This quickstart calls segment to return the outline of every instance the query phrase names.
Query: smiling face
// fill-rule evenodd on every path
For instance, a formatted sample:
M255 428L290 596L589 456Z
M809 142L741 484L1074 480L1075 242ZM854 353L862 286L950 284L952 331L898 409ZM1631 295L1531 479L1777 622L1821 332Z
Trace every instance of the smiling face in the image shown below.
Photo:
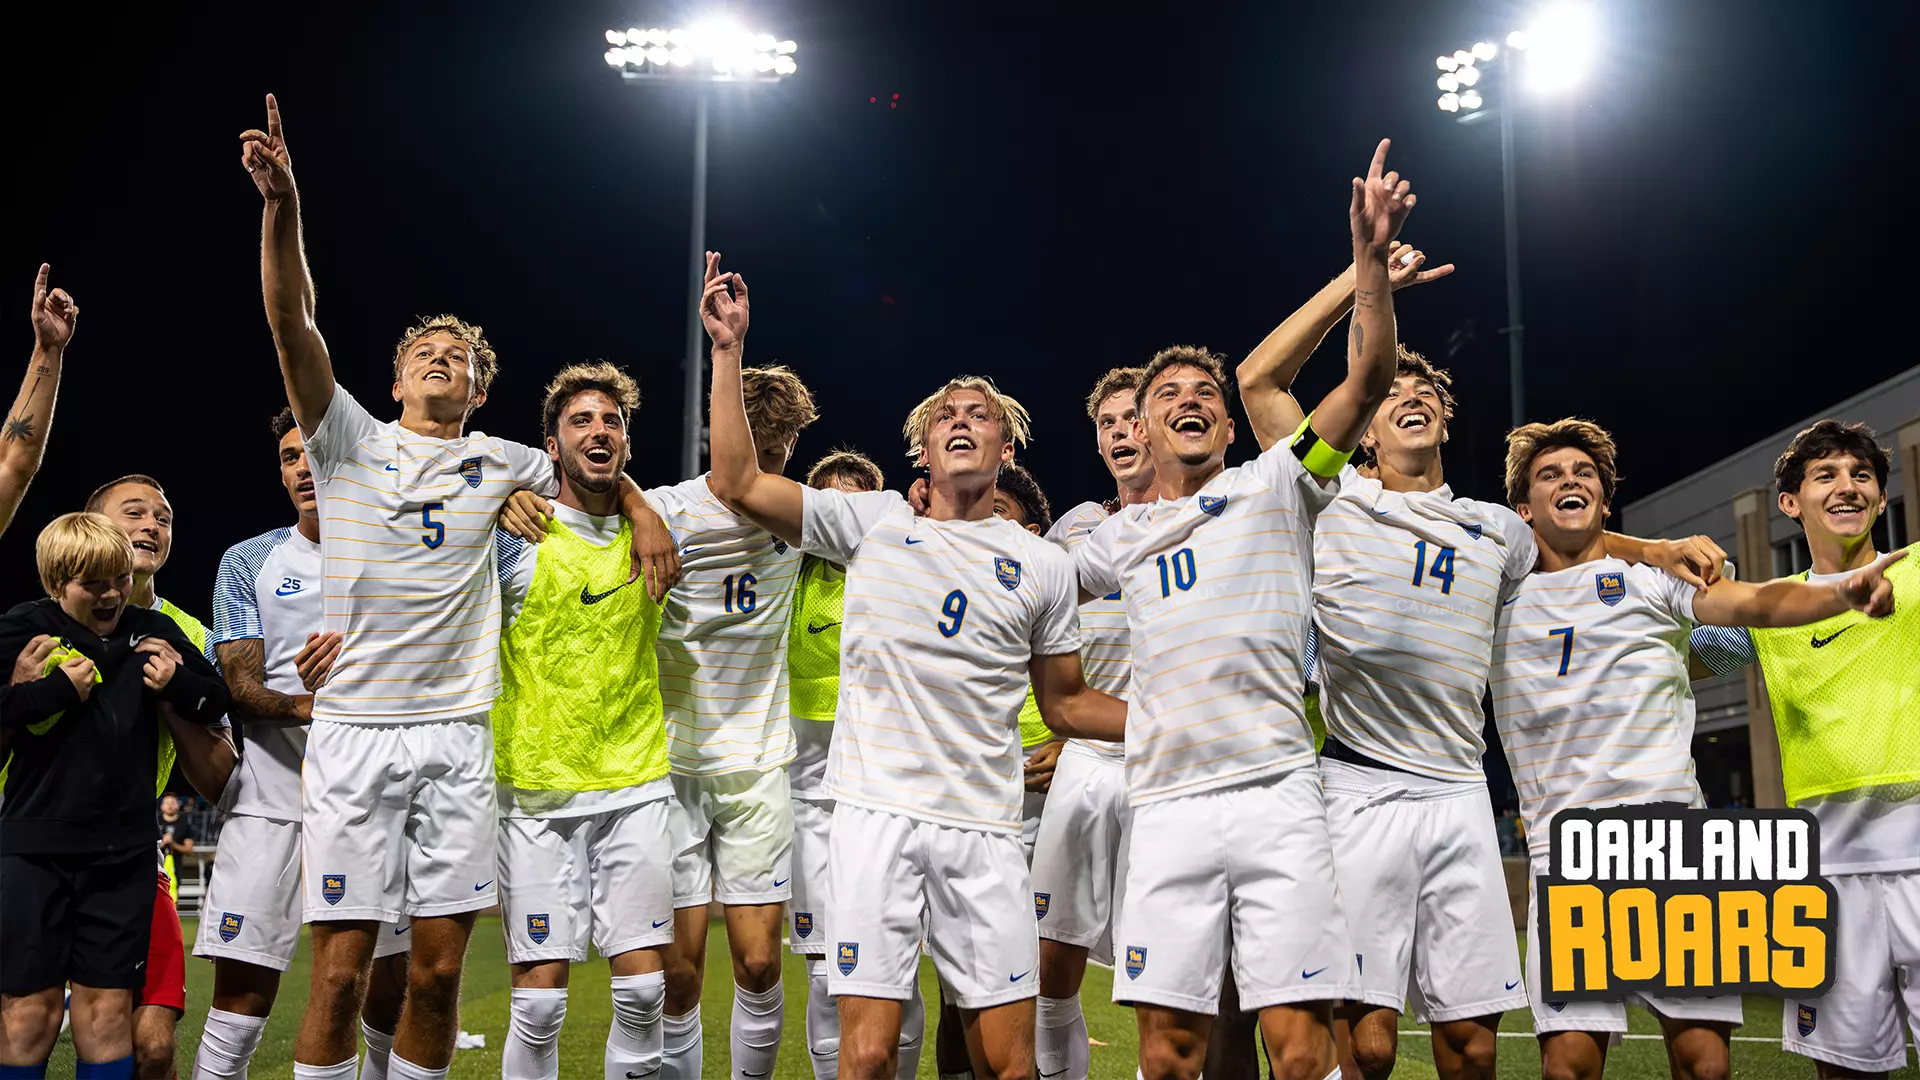
M1097 445L1103 462L1120 487L1139 487L1142 479L1152 474L1153 463L1141 441L1135 422L1138 414L1135 393L1130 389L1111 394L1099 404L1094 417Z
M278 447L278 460L282 483L298 513L305 518L317 514L317 501L314 481L299 430L295 428L281 438Z
M1604 532L1608 508L1599 468L1587 451L1571 447L1559 447L1540 454L1530 465L1527 499L1516 507L1519 515L1545 538L1557 538L1578 543L1552 545L1557 548L1577 547Z
M1234 427L1222 388L1206 370L1185 364L1175 364L1162 369L1144 391L1145 417L1135 421L1144 431L1144 440L1156 468L1170 465L1192 471L1219 467L1234 436Z
M173 514L170 504L161 492L145 484L125 483L111 489L102 496L99 512L111 519L125 533L134 550L134 574L138 577L150 577L165 565L171 550Z
M1004 436L1002 422L995 417L985 393L969 389L955 389L933 409L926 433L923 455L933 483L995 478L1001 464L1012 460L1014 447Z
M459 337L449 332L437 331L422 336L410 344L396 361L396 378L392 390L393 399L401 403L405 414L426 417L441 422L460 421L486 401L486 394L476 382L472 349Z
M96 635L105 638L113 633L132 595L132 574L124 574L113 578L74 579L65 583L55 598L64 612L75 621Z
M1798 491L1780 493L1779 504L1782 512L1802 523L1810 542L1828 538L1844 542L1867 535L1886 506L1886 496L1873 465L1851 453L1842 452L1808 462Z
M1387 398L1376 413L1363 439L1363 443L1377 454L1411 455L1433 453L1447 438L1445 410L1438 391L1428 379L1415 375L1402 374L1396 377Z
M566 484L577 491L603 495L616 487L631 453L630 438L619 404L604 391L593 389L577 393L563 405L557 419L556 434L547 439L548 454L559 466Z

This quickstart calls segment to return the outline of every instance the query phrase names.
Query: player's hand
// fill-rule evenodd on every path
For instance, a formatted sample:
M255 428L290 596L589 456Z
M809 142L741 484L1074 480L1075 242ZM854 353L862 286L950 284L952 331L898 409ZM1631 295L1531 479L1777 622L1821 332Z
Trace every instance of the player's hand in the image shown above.
M721 273L719 269L720 253L709 251L706 255L705 285L700 304L702 321L716 349L736 349L742 346L749 323L749 308L748 291L743 278L733 273Z
M1882 618L1892 614L1895 608L1892 586L1884 576L1885 568L1907 556L1904 549L1883 555L1867 566L1847 577L1836 586L1850 606L1874 618Z
M550 502L527 489L518 489L510 495L499 516L498 524L500 528L529 543L539 544L547 537L547 525L552 516L552 508Z
M1043 793L1048 791L1064 744L1058 740L1040 746L1026 761L1024 767L1024 787L1027 792Z
M922 476L917 478L908 490L906 497L908 504L916 516L926 516L929 511L930 493L930 485L927 477Z
M663 601L669 590L681 580L682 568L678 547L669 529L659 515L650 510L633 519L632 560L632 581L644 577L648 594L656 603Z
M78 311L77 305L65 290L56 288L50 291L47 287L50 265L42 263L39 268L33 291L32 318L36 347L46 349L63 349L73 337Z
M271 93L266 98L266 130L250 129L241 133L242 149L242 162L265 200L276 203L295 191L288 152L276 99Z
M148 658L143 668L143 683L150 691L159 692L167 686L182 661L177 651L167 642L158 638L146 637L135 648L136 653L145 654Z
M1407 286L1426 283L1449 275L1455 271L1455 265L1450 263L1430 269L1425 268L1426 254L1397 239L1391 246L1389 252L1389 278L1391 289L1397 291Z
M1385 162L1391 141L1383 139L1376 148L1364 179L1356 177L1351 180L1350 227L1357 260L1363 254L1383 261L1387 258L1391 243L1398 234L1416 201L1408 181L1401 179L1397 172L1385 171Z
M10 682L14 685L37 681L45 676L47 659L58 645L58 641L45 634L35 636L20 653L14 665Z
M96 672L94 662L83 655L77 653L60 665L59 670L73 683L80 701L85 702L89 698L95 683Z
M296 654L295 664L304 689L311 694L324 685L343 648L343 637L339 632L329 631L322 633L309 633L305 642ZM311 711L311 700L307 699L301 706L306 717L310 719Z
M1719 579L1728 555L1712 538L1702 535L1677 540L1656 541L1649 544L1646 551L1648 564L1663 570L1699 588L1708 588Z

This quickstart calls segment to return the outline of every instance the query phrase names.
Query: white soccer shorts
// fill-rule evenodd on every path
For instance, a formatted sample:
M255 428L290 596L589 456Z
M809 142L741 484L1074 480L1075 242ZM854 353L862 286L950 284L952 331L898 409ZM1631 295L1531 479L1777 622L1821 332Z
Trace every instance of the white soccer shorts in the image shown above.
M907 1001L917 980L924 914L926 943L951 1000L965 1009L983 1009L1038 995L1038 939L1031 916L1029 879L1017 835L948 827L842 803L835 805L829 865L832 880L827 924L834 947L826 954L830 993Z
M301 823L235 814L226 819L219 834L214 863L202 905L193 954L207 959L226 958L283 972L289 969L297 947L301 923ZM409 951L408 923L403 922L381 925L376 932L375 958Z
M1022 814L1020 836L1023 858L1027 864L1031 868L1043 816L1050 796L1048 792L1024 792L1022 799Z
M1786 999L1783 1004L1783 1049L1862 1072L1888 1072L1904 1067L1907 1057L1901 1019L1920 1043L1920 869L1901 872L1828 875L1837 896L1835 935L1830 954L1835 977L1829 993L1817 1000Z
M1536 1033L1544 1034L1563 1031L1607 1032L1616 1044L1628 1029L1626 1005L1631 1003L1662 1017L1678 1020L1721 1023L1737 1026L1743 1024L1743 1011L1740 997L1677 998L1632 992L1615 1001L1549 1002L1543 995L1539 949L1529 948L1525 960L1525 973ZM1526 925L1531 939L1538 924L1536 878L1549 871L1545 858L1533 860L1528 876L1529 902Z
M1444 1022L1478 1017L1526 1007L1528 1002L1488 791L1485 783L1457 783L1325 760L1321 764L1337 880L1347 910L1355 955L1355 999L1405 1013L1411 975L1421 1022Z
M830 882L828 861L834 802L796 798L793 803L794 834L791 867L793 872L788 910L790 948L796 955L821 956L827 952L828 933L825 920Z
M675 853L672 875L676 908L703 906L713 899L728 905L780 904L790 899L794 818L787 771L780 767L760 772L745 771L706 776L671 775L674 798L669 810Z
M495 903L496 801L491 730L485 714L451 720L408 724L350 724L318 720L311 725L302 772L304 915L307 922L355 920L403 921L406 916L446 916L489 907Z
M1095 961L1113 963L1112 935L1125 889L1131 812L1127 800L1124 760L1069 741L1062 752L1054 776L1032 863L1034 910L1040 938L1089 949Z
M1353 957L1346 916L1336 884L1319 769L1309 765L1284 774L1221 790L1155 800L1134 806L1124 907L1115 944L1114 1002L1148 1004L1213 1015L1217 1011L1229 929L1234 975L1243 1008L1252 1011L1275 1005L1343 999L1351 993Z
M554 960L587 961L589 941L601 956L612 957L634 949L662 946L673 939L672 845L668 830L668 800L665 796L601 813L572 817L503 817L499 819L499 880L502 922L509 961L515 964Z

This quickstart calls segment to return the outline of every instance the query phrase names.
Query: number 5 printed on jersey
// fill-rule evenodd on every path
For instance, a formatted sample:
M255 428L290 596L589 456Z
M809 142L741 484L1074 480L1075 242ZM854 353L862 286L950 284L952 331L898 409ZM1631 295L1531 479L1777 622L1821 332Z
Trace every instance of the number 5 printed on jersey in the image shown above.
M444 523L433 519L433 513L443 510L444 502L430 502L421 507L422 525L431 531L422 535L422 542L428 549L436 549L443 544L446 531Z

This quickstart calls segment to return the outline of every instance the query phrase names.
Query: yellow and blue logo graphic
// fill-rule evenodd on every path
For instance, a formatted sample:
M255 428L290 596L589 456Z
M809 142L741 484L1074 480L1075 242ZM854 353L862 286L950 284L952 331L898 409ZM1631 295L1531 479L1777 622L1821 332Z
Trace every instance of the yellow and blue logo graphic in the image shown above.
M346 874L322 874L322 897L328 905L336 905L344 896Z
M838 968L842 975L849 975L857 968L859 947L857 942L843 942L838 943L837 950L837 958Z
M218 929L220 937L223 942L232 942L239 933L244 923L244 915L230 912L222 912Z
M478 457L470 457L463 460L460 465L459 472L470 488L477 488L483 480L482 465L482 459Z
M1045 918L1050 906L1050 893L1042 892L1034 892L1034 904L1037 921Z
M548 913L528 913L526 917L528 938L536 945L544 943L548 939L550 931L550 921Z
M1010 558L995 556L994 567L997 580L1006 589L1011 591L1017 588L1021 579L1021 564L1016 560Z
M1143 946L1127 946L1125 952L1125 969L1129 979L1135 979L1144 971L1147 955L1147 948Z
M795 911L793 917L795 935L803 939L809 937L813 931L814 927L813 913L806 911Z
M1599 600L1608 606L1617 606L1626 595L1626 582L1623 572L1601 572L1596 575L1596 591Z
M1200 495L1197 499L1198 505L1202 512L1213 517L1220 517L1228 501L1226 496L1216 496Z

